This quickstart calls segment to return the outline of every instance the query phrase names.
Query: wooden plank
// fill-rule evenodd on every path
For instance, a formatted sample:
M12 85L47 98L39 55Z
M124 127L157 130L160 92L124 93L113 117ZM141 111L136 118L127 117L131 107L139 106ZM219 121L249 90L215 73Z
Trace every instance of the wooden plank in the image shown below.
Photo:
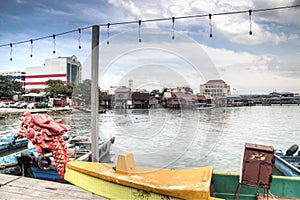
M7 175L0 174L0 178L1 182L0 189L1 199L39 199L37 198L46 199L101 199L105 199L105 198L91 193L73 185L53 182L41 180L30 178L22 177Z
M15 176L9 175L1 174L0 182L0 186L1 188L3 184L4 185L10 182L15 180L16 179L21 178L19 176Z

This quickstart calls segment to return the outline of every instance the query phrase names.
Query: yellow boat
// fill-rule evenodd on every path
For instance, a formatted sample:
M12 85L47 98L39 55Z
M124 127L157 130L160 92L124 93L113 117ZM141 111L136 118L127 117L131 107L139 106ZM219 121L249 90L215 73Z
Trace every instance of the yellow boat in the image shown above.
M70 182L91 192L110 199L212 199L217 199L210 196L210 189L212 178L212 167L207 167L187 169L178 170L168 169L162 169L139 167L134 166L133 153L124 153L119 155L116 168L110 164L85 162L77 161L72 161L67 164L65 179Z
M203 199L207 200L228 199L235 199L238 186L239 186L239 175L228 173L213 173L213 167L209 166L207 167L184 169L179 170L171 169L163 169L140 167L134 165L133 153L123 153L119 155L116 167L111 164L76 161L72 161L68 162L66 168L65 179L71 183L91 192L109 199L155 199L159 200L166 199ZM283 177L273 176L273 180L268 195L271 200L271 194L273 198L280 199L296 199L300 198L300 178L294 177ZM248 185L244 185L238 195L240 199L268 199L262 195L266 191Z

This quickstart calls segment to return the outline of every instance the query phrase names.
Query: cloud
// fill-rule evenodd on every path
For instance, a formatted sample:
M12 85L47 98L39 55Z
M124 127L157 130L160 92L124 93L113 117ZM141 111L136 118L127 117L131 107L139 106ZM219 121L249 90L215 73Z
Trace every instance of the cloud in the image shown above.
M255 15L259 17L261 21L271 21L279 23L295 24L299 26L300 25L300 21L294 16L299 16L300 12L299 8L291 8L293 9L279 10L275 10L267 12L262 12L254 13ZM290 5L300 5L300 1L298 0L280 0L276 1L268 0L266 1L254 0L254 7L255 9L264 8L278 7Z
M116 7L118 7L126 10L122 12L129 12L132 16L139 17L140 17L142 13L141 11L135 4L132 0L125 0L127 1L119 0L109 0L108 2L115 6Z
M170 32L157 29L143 29L141 44L137 40L137 32L134 30L122 33L111 38L110 45L102 44L100 57L101 63L101 75L98 77L102 77L101 88L107 88L120 82L125 83L130 79L134 80L135 84L140 85L150 84L161 85L184 86L188 85L198 92L200 83L206 82L210 79L218 79L219 75L209 57L197 43L184 35L176 33L176 41L171 40Z
M276 73L281 76L290 77L295 77L300 78L300 70L299 66L300 62L300 52L295 52L294 54L286 55L265 54L261 54L257 55L246 52L240 52L229 50L224 48L220 49L209 47L201 44L202 47L208 54L211 58L213 62L220 71L232 71L247 70L264 71L268 71L274 73Z
M290 30L282 30L278 32L277 31L281 24L291 23L299 25L300 23L296 16L300 15L300 9L290 9L286 10L252 13L252 29L253 35L249 37L250 26L249 13L229 15L212 16L212 23L213 35L224 37L233 43L247 45L256 45L270 42L276 44L286 42L290 35L295 35L297 28ZM168 1L163 1L162 5L167 9L168 16L178 16L202 14L215 13L219 13L263 8L267 8L279 6L290 5L294 2L290 1L276 1L276 3L269 1L264 1L265 3L259 3L262 1L195 1L191 0L182 2L172 1L172 4ZM199 24L203 27L205 31L209 30L208 17L204 17L206 18L185 20L180 26L186 27ZM294 33L289 33L290 31L294 31Z
M114 52L116 47L120 49L131 46L135 48L151 42L155 47L173 44L176 48L189 54L187 60L198 59L195 65L201 65L202 56L192 49L190 41L185 43L180 40L181 35L190 36L195 40L192 45L201 43L200 47L206 51L208 55L216 66L219 73L230 82L245 88L247 84L254 85L259 88L258 82L271 88L274 82L284 85L291 83L291 89L299 75L299 22L300 9L290 9L286 10L277 10L265 12L254 12L252 16L252 27L253 35L249 35L250 26L248 13L229 15L213 16L212 21L213 38L209 39L209 28L208 17L175 20L175 40L171 40L172 32L172 20L142 23L141 34L143 44L138 43L138 24L132 24L110 26L110 35L111 43L107 48ZM13 5L1 3L0 24L1 28L0 39L1 44L24 40L69 30L93 24L129 21L141 19L153 19L166 17L225 12L281 6L299 3L299 1L258 1L254 0L246 1L229 0L215 1L205 0L201 1L191 0L184 1L174 0L148 1L126 0L92 1L88 4L79 2L63 3L55 1L50 3L20 0L18 5L15 0ZM45 58L61 56L69 56L75 54L82 63L90 56L90 29L82 32L82 49L78 51L78 33L70 34L57 37L56 44L57 55L52 55L53 42L51 38L34 42L34 58L29 58L31 44L17 45L13 47L13 62L9 62L10 46L0 48L1 70L21 69L25 66L33 66L43 64ZM126 56L123 65L130 68L130 63L136 62L139 67L144 59L150 66L151 56L163 55L161 61L172 63L177 56L171 57L165 53L160 55L157 49L156 53L147 51L142 54L135 53L136 56ZM161 32L154 33L150 36L146 33L148 27L162 28L166 32L160 37ZM101 39L104 44L107 38L106 27L101 27ZM183 73L188 80L190 76L195 77L197 73ZM112 37L118 37L118 33L124 34L118 41ZM127 71L118 73L118 77L126 75ZM41 17L32 17L33 12L37 13ZM247 74L253 76L252 80L247 78ZM43 26L47 21L47 27ZM126 32L130 32L128 38ZM141 61L136 61L137 57Z
M282 75L282 76L299 78L300 81L300 52L298 52L292 55L274 56L270 57L272 58L267 63L268 69Z
M297 93L300 89L299 81L300 77L300 70L299 66L300 62L300 52L289 55L285 55L263 54L257 55L246 52L238 52L226 49L225 48L219 49L201 45L204 50L208 53L219 72L221 77L230 84L237 89L242 93L257 92L265 93L269 91L273 91L276 87L278 91L287 91L291 90Z
M37 11L42 13L45 14L53 16L58 16L56 15L63 16L71 16L71 13L69 12L57 9L50 8L46 7L36 7L35 10L37 10Z

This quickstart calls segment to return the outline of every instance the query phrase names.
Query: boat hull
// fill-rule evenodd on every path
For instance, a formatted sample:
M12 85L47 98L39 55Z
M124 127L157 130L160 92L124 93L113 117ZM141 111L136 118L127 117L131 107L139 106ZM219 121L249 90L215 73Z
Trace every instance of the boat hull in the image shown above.
M111 165L99 163L84 163L76 161L72 161L67 164L65 179L74 184L86 190L107 198L112 199L183 199L235 199L237 189L239 185L239 175L230 173L213 173L212 177L207 176L208 179L212 178L213 182L209 181L201 184L183 182L180 173L185 173L186 178L192 175L198 174L197 168L191 170L185 169L185 171L175 170L160 169L165 171L166 175L153 176L152 180L147 179L151 173L156 173L159 169L149 169L146 177L141 173L126 174L114 172ZM269 191L271 194L277 197L294 198L300 198L300 178L294 177L273 176L271 187ZM242 185L239 196L239 199L257 199L257 188L252 186ZM172 187L163 181L168 180L174 181ZM264 194L264 189L259 189L259 194ZM207 185L203 188L199 187L199 185ZM151 187L151 182L155 183ZM196 195L197 191L199 196L192 196ZM195 187L189 188L192 185ZM171 188L176 189L176 190L169 189Z
M235 199L237 189L239 185L239 174L226 173L214 173L213 178L214 179L213 186L214 190L213 192L215 197L226 199ZM276 176L272 176L272 180L270 189L270 193L275 196L285 197L285 199L292 198L300 198L300 178L296 177ZM257 191L256 187L246 185L242 185L241 191L239 195L239 199L257 199ZM264 189L259 189L259 193L262 194L264 193Z
M275 158L274 167L281 173L286 176L291 176L300 177L300 170L294 166L290 163L289 162L296 162L300 163L300 158L299 156L295 157L291 156L282 156L275 154Z
M0 138L0 155L1 157L8 152L10 152L22 149L22 148L26 148L28 142L27 138L16 138L15 140L14 136L11 135L4 138Z
M40 155L38 155L36 148L27 149L14 153L10 154L0 158L0 173L6 174L17 175L24 175L28 177L59 182L66 182L58 173L56 169L54 160L51 155L46 156L49 158L51 162L45 164L45 159L42 164L40 159ZM99 145L99 156L100 162L106 159L110 154L111 146L114 142L114 138L108 139L110 140L102 141ZM80 156L75 159L82 161L89 162L91 161L90 157L92 152L88 151L83 154L78 151ZM23 168L21 163L24 164ZM44 158L45 155L42 155ZM44 166L47 165L47 167Z
M91 162L91 163L75 161L72 161L67 164L65 179L73 184L83 188L84 189L110 199L134 199L135 195L142 196L139 199L143 198L148 199L165 199L169 198L174 199L213 199L210 195L210 188L212 177L212 167L208 166L207 167L184 169L179 170L169 169L161 169L140 167L136 167L133 171L128 173L120 171L113 169L113 165L109 164ZM114 191L111 188L119 189Z
M46 169L40 168L37 164L33 165L31 165L31 170L34 178L53 181L58 182L66 182L58 173L55 167L55 163L53 159L51 159L52 162L50 167ZM100 162L107 156L109 155L111 147L111 144L114 142L110 139L102 143L99 147L99 158ZM90 160L91 152L86 153L77 159L78 160L86 162L89 162Z

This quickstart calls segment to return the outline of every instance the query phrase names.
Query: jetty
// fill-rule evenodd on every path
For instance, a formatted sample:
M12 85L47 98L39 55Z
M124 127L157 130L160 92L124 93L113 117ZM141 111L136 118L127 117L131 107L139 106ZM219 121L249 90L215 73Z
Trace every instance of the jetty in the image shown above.
M41 180L19 176L0 174L0 189L1 199L43 199L47 200L47 199L51 200L56 199L100 199L104 200L107 199L97 195L70 184L53 182Z

